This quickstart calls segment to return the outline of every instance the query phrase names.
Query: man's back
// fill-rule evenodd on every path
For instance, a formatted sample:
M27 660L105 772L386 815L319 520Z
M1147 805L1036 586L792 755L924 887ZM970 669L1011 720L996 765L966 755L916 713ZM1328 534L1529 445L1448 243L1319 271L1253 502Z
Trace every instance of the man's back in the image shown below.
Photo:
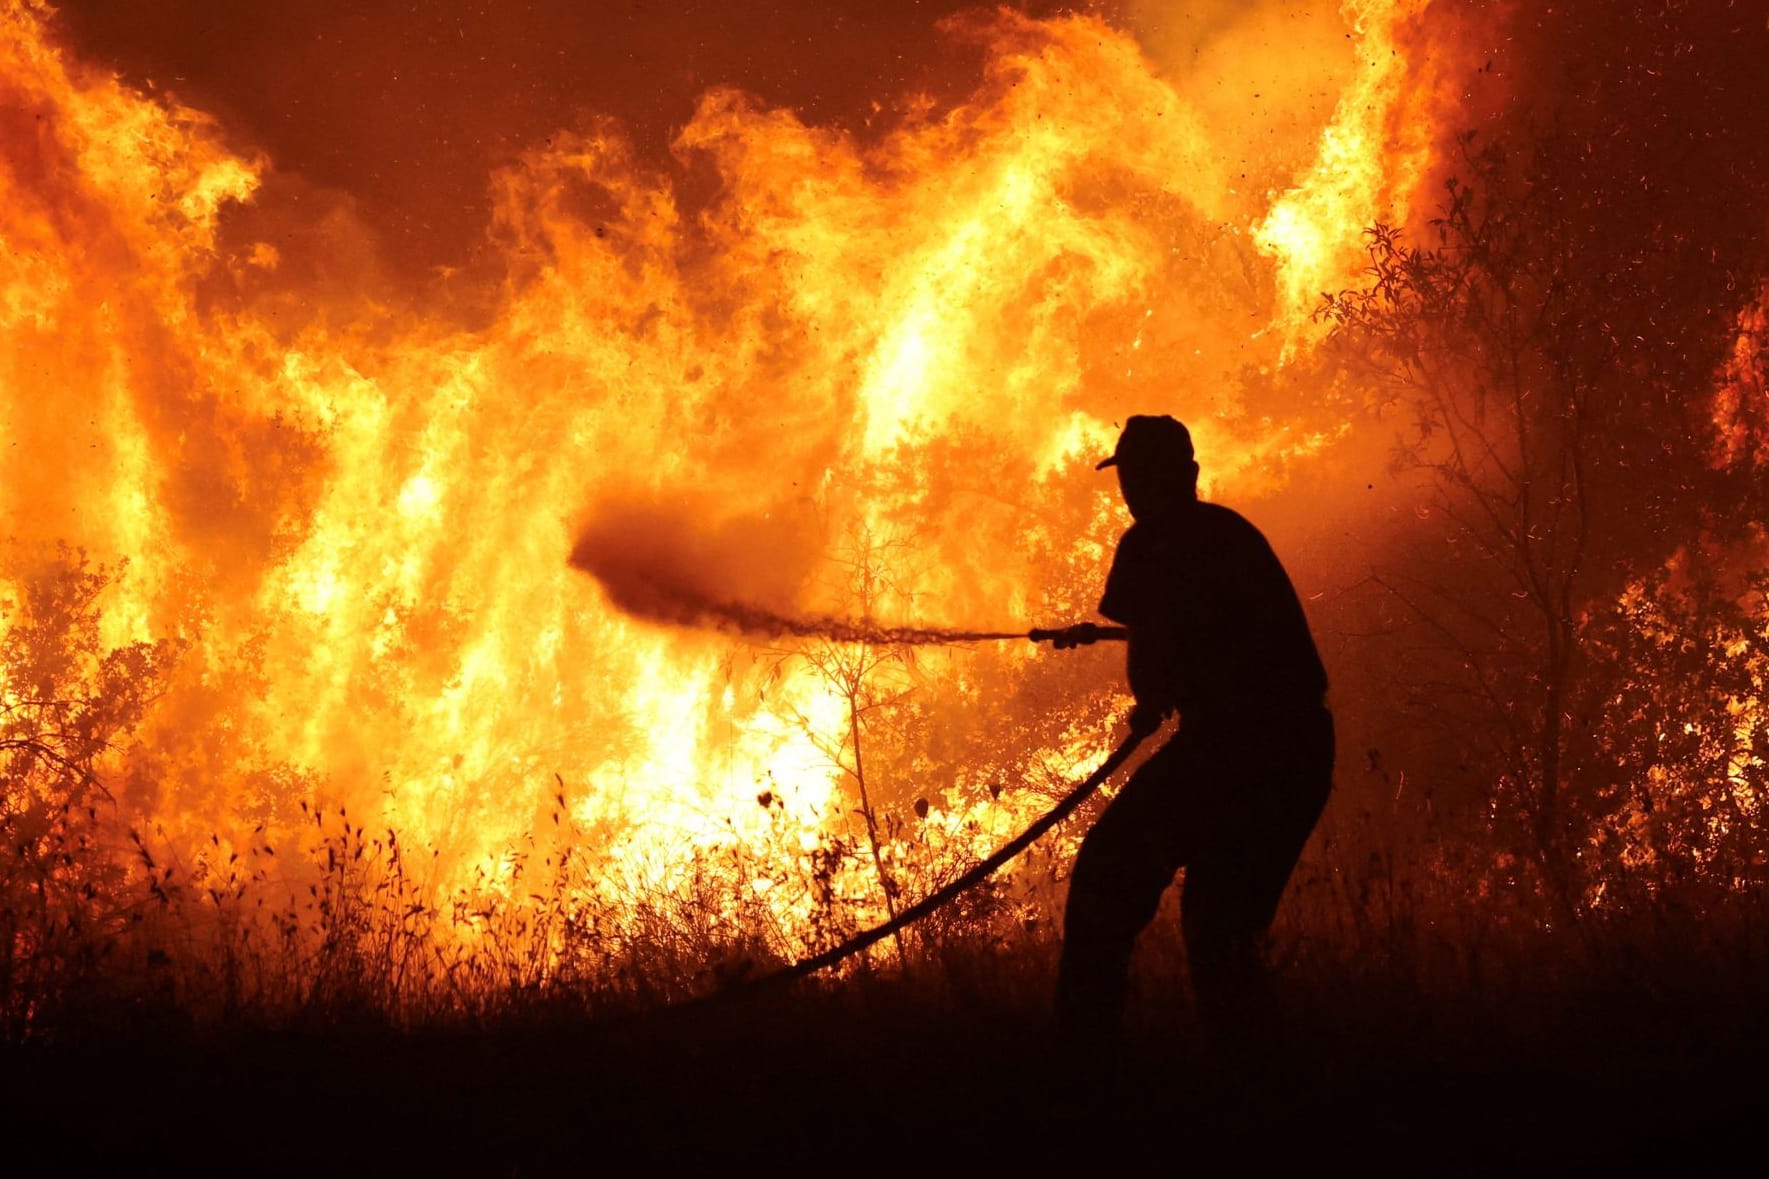
M1156 646L1154 663L1169 677L1167 686L1182 714L1196 715L1293 704L1319 704L1328 684L1296 591L1264 536L1241 515L1221 505L1198 502L1173 515L1138 521L1122 536L1099 608L1102 615L1127 625Z

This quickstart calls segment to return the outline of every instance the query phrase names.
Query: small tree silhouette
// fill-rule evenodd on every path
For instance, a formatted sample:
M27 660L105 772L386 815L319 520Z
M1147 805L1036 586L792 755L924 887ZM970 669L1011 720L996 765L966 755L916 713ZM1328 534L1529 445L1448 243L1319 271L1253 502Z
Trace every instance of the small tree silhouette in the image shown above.
M99 627L101 597L122 570L92 566L84 554L61 545L51 550L10 543L0 549L5 627L0 632L0 1034L15 1034L45 1014L81 978L97 948L129 924L133 904L150 894L165 902L165 875L156 875L150 859L144 888L131 885L116 846L105 846L116 817L99 773L101 762L127 740L161 690L179 651L175 643L104 645Z
M899 890L885 860L875 777L869 777L865 735L867 727L904 701L916 689L914 647L895 644L817 640L798 650L782 654L784 659L800 658L836 691L846 708L846 726L837 736L819 730L801 715L798 719L813 743L855 787L859 804L855 811L863 823L870 855L888 917L896 918ZM868 524L858 524L831 559L841 576L836 589L850 615L863 625L876 621L887 606L908 616L915 598L900 570L908 542L896 537L881 538ZM893 939L900 967L907 968L908 958L900 932Z
M1590 468L1604 351L1600 334L1586 330L1591 311L1564 211L1551 194L1503 195L1505 160L1489 152L1466 157L1480 188L1451 179L1432 247L1409 246L1396 228L1380 224L1367 231L1370 281L1364 288L1324 295L1320 311L1346 364L1412 411L1412 432L1395 446L1395 466L1427 474L1435 511L1447 522L1447 549L1376 578L1420 619L1451 657L1428 686L1436 701L1461 698L1464 708L1437 712L1473 721L1466 735L1499 765L1507 809L1523 820L1529 850L1559 902L1573 896L1565 808L1565 724L1583 640L1581 612L1594 508Z

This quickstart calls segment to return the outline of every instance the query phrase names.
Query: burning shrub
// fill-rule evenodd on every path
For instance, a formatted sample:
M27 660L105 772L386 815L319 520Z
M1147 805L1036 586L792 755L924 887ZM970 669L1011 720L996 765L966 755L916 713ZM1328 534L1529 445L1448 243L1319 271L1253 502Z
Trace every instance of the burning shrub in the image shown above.
M165 642L107 646L102 637L102 599L107 586L126 571L101 568L65 545L46 550L13 543L0 548L0 581L7 598L0 606L0 995L0 1029L15 1036L26 1031L75 988L94 984L94 973L154 896L164 900L168 872L145 856L134 866L121 853L115 800L101 778L123 751L177 657L177 644Z

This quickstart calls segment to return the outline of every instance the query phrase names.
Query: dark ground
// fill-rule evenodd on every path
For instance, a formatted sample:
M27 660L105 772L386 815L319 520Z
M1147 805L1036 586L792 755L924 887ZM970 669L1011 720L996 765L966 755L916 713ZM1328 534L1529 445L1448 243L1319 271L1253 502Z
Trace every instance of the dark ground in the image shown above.
M1334 1023L1319 1019L1213 1058L1182 1023L1142 1030L1117 1075L1092 1081L1062 1064L1035 1015L943 1001L878 984L839 992L754 996L615 1020L531 1013L492 1028L400 1033L373 1024L201 1034L143 1017L132 1027L0 1050L0 1099L11 1160L34 1157L61 1170L82 1162L116 1173L549 1175L621 1171L635 1164L883 1172L1103 1165L1144 1156L1160 1167L1201 1165L1261 1175L1279 1166L1350 1168L1372 1174L1530 1174L1686 1172L1756 1155L1769 1097L1761 1064L1769 1020L1716 1007L1667 1006L1642 995L1563 997L1511 1021L1499 1009L1428 1014L1371 1004Z

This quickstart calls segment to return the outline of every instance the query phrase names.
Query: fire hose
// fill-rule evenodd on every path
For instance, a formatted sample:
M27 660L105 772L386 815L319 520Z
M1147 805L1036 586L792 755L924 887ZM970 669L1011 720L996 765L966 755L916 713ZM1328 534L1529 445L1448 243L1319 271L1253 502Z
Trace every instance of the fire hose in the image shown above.
M969 871L877 926L864 931L827 950L750 981L747 985L782 984L803 978L845 960L936 911L961 894L978 885L1072 813L1124 764L1141 742L1142 734L1130 732L1100 765L1047 812ZM1063 645L1083 645L1094 642L1128 639L1127 628L1086 624L1058 630L1033 630L1023 636L1035 641L1053 641Z
M1134 732L1125 738L1098 768L1040 818L962 876L898 913L893 919L858 934L836 946L756 980L756 984L783 983L802 978L843 961L939 909L959 895L983 881L1070 814L1091 795L1132 755L1142 738Z

